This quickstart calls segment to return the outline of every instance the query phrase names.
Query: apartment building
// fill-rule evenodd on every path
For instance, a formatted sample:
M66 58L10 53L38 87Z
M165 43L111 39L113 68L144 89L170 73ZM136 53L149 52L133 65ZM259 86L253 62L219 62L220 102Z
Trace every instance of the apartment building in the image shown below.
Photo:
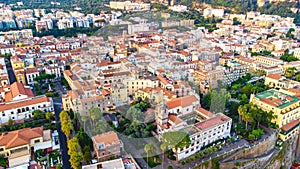
M45 73L48 74L54 74L56 78L61 77L63 75L64 69L65 69L63 64L52 64L48 66L44 66Z
M271 66L275 66L282 65L283 63L283 61L278 59L276 59L269 57L259 56L255 56L254 55L253 60L260 64Z
M4 37L6 39L14 39L14 40L22 38L32 38L33 36L32 30L30 29L24 29L20 30L12 31L4 32L0 32L0 37Z
M35 128L26 128L18 130L12 131L6 133L2 133L0 137L0 154L7 158L8 160L8 164L9 168L25 168L29 167L29 162L31 161L32 157L31 157L33 152L40 149L46 149L48 148L57 149L59 144L58 142L53 142L53 139L55 139L52 134L51 130L43 130L43 127L39 127Z
M218 141L218 140L230 137L230 132L232 123L232 119L225 115L221 113L217 113L219 114L214 114L210 115L207 119L203 118L202 121L199 122L191 126L189 126L183 129L184 131L188 133L190 137L191 143L190 145L181 149L177 149L175 152L177 156L177 160L180 160L188 157L192 155L201 150L201 148L211 143ZM196 113L201 116L205 110L201 110Z
M161 138L162 134L166 132L179 130L188 133L191 140L191 144L190 145L180 149L173 149L173 152L176 154L177 160L181 160L190 156L194 154L199 151L203 147L220 139L230 137L230 132L232 123L232 119L228 117L221 113L214 114L204 109L199 107L198 99L193 96L186 96L189 97L178 98L171 100L166 103L160 103L157 107L155 116L157 124L157 131L159 135L159 138Z
M217 88L218 86L218 80L223 81L224 79L224 71L222 70L210 70L212 71L198 70L200 71L195 71L193 74L194 79L195 82L200 83L204 81L205 82L210 86L213 88Z
M86 165L82 166L82 169L97 169L101 168L110 169L140 169L139 165L136 162L133 158L134 157L129 156L128 158L127 156L124 158L120 158L112 160L105 161L96 163L94 164Z
M295 48L294 51L294 57L298 58L299 60L300 58L300 48Z
M28 85L33 85L35 83L34 78L35 78L40 75L40 74L37 68L27 68L25 71L26 81Z
M298 131L299 127L298 128L298 123L295 123L295 119L299 121L300 115L300 100L298 97L299 92L291 92L294 90L275 89L271 89L255 95L253 93L250 98L250 102L255 105L256 105L263 110L268 112L272 111L273 112L275 117L273 121L280 129L281 127L281 132L279 133L279 137L284 141L291 137Z
M5 87L4 87L2 92L1 93L2 98L2 102L0 105L0 110L1 114L0 121L1 124L8 122L9 119L16 120L26 119L34 117L33 116L33 111L36 110L41 110L45 112L54 112L52 99L45 96L34 96L30 88L24 87L21 83L15 82L9 88Z
M100 163L100 161L104 161L112 157L113 157L117 158L121 156L123 148L123 144L119 138L116 132L111 131L109 132L103 133L92 137L93 144L94 148L95 153L96 152L97 159Z
M11 83L9 81L9 76L7 70L5 60L5 58L0 58L0 86L4 86Z
M299 87L300 86L300 82L295 81L287 79L283 76L276 74L270 74L265 77L265 85L266 85L273 88L279 89L283 88L281 89L291 89L297 87Z
M159 81L157 77L155 76L148 76L144 78L134 79L124 79L123 83L127 86L127 90L129 95L133 95L134 93L140 89L149 88L154 88L159 87Z

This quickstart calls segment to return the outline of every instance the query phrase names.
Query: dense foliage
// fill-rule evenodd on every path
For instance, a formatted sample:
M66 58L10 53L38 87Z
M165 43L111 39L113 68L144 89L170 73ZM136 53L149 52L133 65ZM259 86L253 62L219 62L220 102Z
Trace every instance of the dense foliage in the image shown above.
M162 138L162 144L168 145L166 146L169 148L183 148L190 145L191 141L188 133L186 133L182 131L169 131L171 132L167 132L163 133Z

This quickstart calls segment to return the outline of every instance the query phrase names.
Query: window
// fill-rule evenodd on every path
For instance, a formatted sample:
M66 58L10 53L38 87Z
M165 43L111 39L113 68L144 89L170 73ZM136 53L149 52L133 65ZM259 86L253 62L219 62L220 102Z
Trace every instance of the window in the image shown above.
M35 143L39 143L41 141L38 139L33 142Z

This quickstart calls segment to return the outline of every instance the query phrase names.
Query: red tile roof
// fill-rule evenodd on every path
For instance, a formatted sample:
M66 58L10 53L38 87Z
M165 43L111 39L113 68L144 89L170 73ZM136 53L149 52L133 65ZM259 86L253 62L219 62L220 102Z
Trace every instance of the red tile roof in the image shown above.
M265 77L269 78L273 78L272 79L278 80L282 78L282 76L277 74L269 74Z
M281 129L285 131L289 131L291 129L295 126L299 124L299 120L295 120L291 122L289 123L288 123L281 127Z
M198 101L198 99L194 96L196 95L188 95L190 96L186 96L178 98L173 99L167 102L168 109L172 109L180 106L182 107L186 107L192 105L192 103Z
M224 115L219 115L217 116L212 118L199 123L195 124L195 127L200 128L198 129L204 130L210 128L219 124L221 124L225 122L230 120L230 118Z
M93 142L96 144L102 143L107 146L107 145L118 144L120 143L120 141L118 137L117 133L116 133L112 131L108 132L98 135L92 137Z
M34 96L32 91L30 90L32 89L26 88L25 88L23 84L18 82L13 83L10 87L12 88L10 88L12 95L13 98L19 95L19 94L23 95L27 95L28 97L32 97Z
M3 133L0 137L0 146L5 146L5 149L8 149L24 145L26 145L30 144L30 140L35 138L42 137L43 137L43 127L38 127L36 128L26 128L14 131L8 132L7 134Z
M40 97L37 97L23 100L16 102L8 103L4 103L0 104L0 111L4 111L14 109L21 107L29 106L35 104L46 102L50 102L50 99L48 97L44 96Z

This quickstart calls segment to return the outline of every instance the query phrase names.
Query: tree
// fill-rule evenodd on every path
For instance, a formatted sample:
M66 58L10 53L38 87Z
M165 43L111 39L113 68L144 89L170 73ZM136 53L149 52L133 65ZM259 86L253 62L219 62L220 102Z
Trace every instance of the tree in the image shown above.
M231 90L237 90L241 88L241 84L234 84L233 86L232 84Z
M79 128L81 129L76 133L76 138L78 138L78 140L79 144L82 149L87 146L90 147L91 150L93 147L93 143L91 139L86 132L84 132L83 128Z
M202 106L207 109L210 107L211 103L211 93L206 93L208 94L204 95L203 99L203 103Z
M95 120L100 120L102 116L101 110L98 108L93 107L89 109L87 113L90 117L92 121L93 127L95 124Z
M43 111L39 110L34 110L33 113L33 119L35 120L39 119L43 119L45 117L45 113Z
M136 106L134 105L130 107L127 111L125 116L126 118L127 119L131 121L143 121L144 115L144 114L140 109L136 108Z
M163 133L162 138L162 144L164 144L168 147L166 148L183 148L190 145L191 141L189 136L188 133L187 133L183 131L169 131L171 132L167 132Z
M145 144L144 149L147 155L147 169L148 167L148 162L149 154L148 154L151 148L151 145L149 144Z
M90 151L90 147L89 146L85 146L83 149L83 159L87 164L91 164L90 163L92 160L92 156Z
M11 126L9 127L13 126L14 122L15 121L10 118L8 121L8 126Z
M70 160L69 160L73 169L80 169L81 167L81 165L80 164L83 159L83 154L80 152L75 152L70 155Z
M241 93L246 94L248 96L250 96L251 92L251 89L249 85L245 85L245 86L241 88Z
M162 169L164 169L164 152L165 152L167 148L166 144L162 144L161 143L160 148L162 151Z
M87 116L81 116L81 120L83 121L84 128L86 131L86 123L88 119Z
M214 89L211 93L211 99L210 103L211 101L210 110L212 112L218 113L220 112L224 112L225 110L225 105L228 99L231 97L230 94L227 93L226 89L220 89L219 91L215 90Z
M287 69L286 68L285 75L286 77L290 78L294 76L295 74L296 68L295 67L291 67Z
M34 78L34 80L39 82L40 83L44 82L42 81L47 81L51 79L53 79L57 76L54 74L42 74Z
M53 113L51 112L47 112L46 115L46 119L49 120L53 117Z
M263 130L259 129L255 129L257 130L252 130L251 134L252 133L253 136L254 134L255 138L256 139L262 138L260 137L264 134Z
M300 80L300 73L297 72L296 77L296 79L295 80L299 82Z
M77 138L75 137L71 138L73 139L68 140L67 144L68 146L68 154L71 155L76 152L78 152L80 146Z
M63 132L64 132L68 139L71 133L71 131L73 128L70 117L69 118L68 112L64 111L63 110L60 114L61 127Z
M0 166L5 168L6 166L7 168L7 161L5 157L4 156L3 154L1 157L0 155Z

